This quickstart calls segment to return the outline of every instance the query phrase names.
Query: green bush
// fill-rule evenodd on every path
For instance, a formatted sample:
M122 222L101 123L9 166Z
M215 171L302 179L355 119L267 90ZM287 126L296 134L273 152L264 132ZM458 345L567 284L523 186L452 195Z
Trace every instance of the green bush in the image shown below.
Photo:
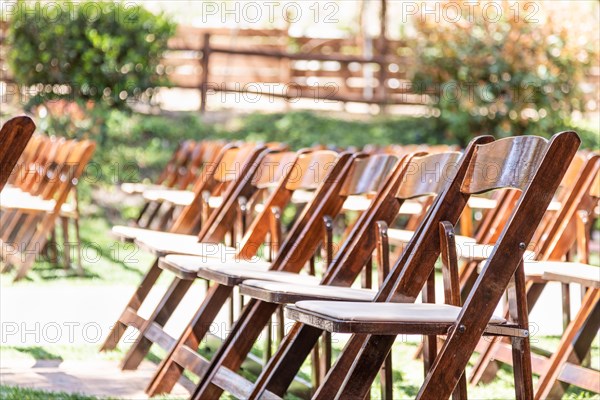
M585 109L584 97L580 88L587 70L598 51L597 40L581 41L582 36L566 29L559 19L565 16L549 13L545 16L537 13L538 22L533 21L523 9L526 5L515 3L521 10L519 17L510 2L496 2L496 7L502 7L502 13L481 10L487 3L481 2L459 18L443 18L440 22L430 16L416 15L413 21L414 33L408 41L417 60L412 85L420 93L432 93L432 106L444 125L446 132L464 144L473 136L490 133L498 137L527 134L548 135L569 127L573 111ZM581 20L576 23L586 24L590 22Z
M110 106L121 106L133 99L149 100L152 96L154 87L167 84L159 72L159 63L169 38L174 32L175 26L163 15L154 15L137 4L102 1L52 3L54 7L49 7L47 3L38 1L34 2L21 0L16 3L16 9L9 22L9 62L16 82L23 87L36 87L38 93L33 97L31 105L58 98L106 103Z

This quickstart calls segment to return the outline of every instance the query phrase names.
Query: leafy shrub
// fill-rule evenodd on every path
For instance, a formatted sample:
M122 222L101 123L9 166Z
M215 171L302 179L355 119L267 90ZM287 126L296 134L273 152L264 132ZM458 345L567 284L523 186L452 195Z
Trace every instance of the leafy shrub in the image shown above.
M519 16L514 8L527 6L519 3L499 2L494 3L503 10L499 15L483 10L487 2L479 2L470 9L462 7L463 15L456 18L443 18L437 21L429 15L416 15L413 21L415 32L409 41L417 60L413 81L414 88L423 93L433 93L432 106L440 116L447 132L465 144L473 135L492 134L498 137L527 134L548 135L568 127L573 111L586 109L581 85L587 70L598 51L596 39L582 42L581 36L558 21L565 16L551 13L538 22L528 19L523 9ZM583 25L591 21L577 21Z
M162 15L155 15L136 4L107 1L65 2L66 10L59 7L64 3L55 3L53 8L40 1L33 2L20 0L16 4L16 10L10 21L9 40L10 46L9 61L16 83L26 87L36 87L37 93L31 104L39 104L50 99L63 98L90 100L94 102L102 101L111 106L121 106L133 98L148 99L152 97L154 87L166 83L157 72L161 56L166 49L167 40L174 32L175 26Z

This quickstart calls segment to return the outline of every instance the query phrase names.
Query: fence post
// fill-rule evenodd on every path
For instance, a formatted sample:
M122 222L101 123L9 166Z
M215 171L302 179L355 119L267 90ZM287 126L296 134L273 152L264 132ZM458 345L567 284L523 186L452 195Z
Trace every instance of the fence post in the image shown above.
M203 37L202 58L201 60L202 70L200 88L200 112L204 113L206 109L207 93L208 88L209 70L210 44L210 33L205 33Z

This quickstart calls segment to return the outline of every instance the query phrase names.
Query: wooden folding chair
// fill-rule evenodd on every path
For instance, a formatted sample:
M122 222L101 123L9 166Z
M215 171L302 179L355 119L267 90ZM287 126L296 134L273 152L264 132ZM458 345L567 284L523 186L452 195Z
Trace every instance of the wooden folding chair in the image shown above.
M167 232L186 235L198 234L204 221L208 219L212 211L222 203L221 197L228 187L233 186L242 178L241 172L246 169L265 148L261 146L257 147L251 144L232 144L223 147L213 163L207 164L195 182L193 190L189 192L191 198L187 200L187 204L174 219ZM161 239L165 237L163 232L153 229L118 225L112 227L112 233L123 241L132 242L141 235L155 235ZM211 198L220 202L211 207L207 204ZM179 195L179 190L173 190L168 193L172 193L175 201ZM153 191L150 189L145 192Z
M123 190L136 190L144 197L145 203L136 221L136 226L161 230L167 230L169 219L180 204L175 204L162 198L156 194L174 191L186 191L198 179L203 168L215 162L225 144L220 141L204 141L200 142L184 141L157 181L156 185L128 184L121 185ZM154 196L147 196L146 192L154 193ZM182 197L175 193L175 198Z
M574 358L580 360L589 352L593 338L597 336L600 325L600 272L597 266L571 263L562 263L553 267L547 267L543 275L543 280L559 282L566 284L580 284L585 291L580 308L573 320L569 323L562 336L557 348L548 359L544 360L544 368L537 383L534 399L539 400L550 398L554 387L559 380L581 387L596 393L600 393L600 382L598 378L599 372L568 361Z
M527 301L529 312L533 308L546 285L546 281L542 277L547 266L554 268L555 262L564 260L568 258L570 250L575 246L582 247L577 242L578 237L585 239L587 229L586 225L581 219L590 215L597 202L589 192L595 184L600 166L600 155L596 154L577 155L561 183L563 192L560 197L561 206L558 212L548 212L539 227L534 238L538 254L535 259L525 263ZM474 365L470 378L471 384L476 384L481 381L490 381L495 375L496 370L494 362L511 363L510 348L508 344L498 340L492 341L482 341L478 347L480 356ZM569 322L568 310L570 309L568 285L563 287L563 319L566 326ZM538 374L543 372L543 362L534 362L534 372ZM586 254L581 254L579 258L586 262ZM541 356L533 354L534 360Z
M113 227L113 233L130 240L145 238L147 240L137 242L157 257L144 277L101 347L101 351L114 349L129 326L139 330L148 325L147 320L138 315L138 311L151 289L155 284L162 272L158 265L158 258L163 255L175 253L186 244L203 254L208 250L218 249L233 226L238 197L251 195L253 189L248 177L253 174L258 165L257 161L266 151L265 147L248 144L242 146L230 145L222 150L216 164L208 166L202 173L195 191L196 200L182 211L168 233L146 229L121 226ZM176 282L169 287L164 299L172 297L167 307L175 307L189 288L188 281ZM212 195L222 197L222 206L209 215L206 209L206 205L199 201L202 197L206 198ZM202 226L197 235L192 234ZM204 214L203 222L198 214ZM124 368L130 368L127 364Z
M378 233L377 222L391 223L395 220L404 201L437 194L446 182L445 178L460 157L460 153L452 152L420 157L406 156L382 186L381 172L370 166L381 164L380 156L373 156L368 159L357 161L362 163L354 172L358 186L350 182L340 191L341 196L381 189L371 205L360 217L340 249L339 256L332 260L320 285L310 285L298 283L284 283L251 279L244 281L240 287L241 292L255 299L251 309L245 312L246 320L240 318L236 324L245 328L239 330L224 350L219 351L220 359L215 356L211 359L211 372L201 382L194 394L195 398L216 398L224 389L239 398L252 398L259 389L242 377L231 374L240 366L235 360L242 360L246 357L244 346L249 350L247 342L256 338L259 321L254 316L264 314L275 305L291 303L303 299L332 299L350 301L371 301L377 292L369 290L348 288L357 277L374 250ZM263 385L281 360L286 349L283 344L266 366L257 381L257 386ZM325 337L324 344L324 353L322 357L313 357L313 362L320 362L320 374L326 373L329 365L331 349ZM286 364L284 373L291 380L300 364ZM383 262L379 262L380 269L378 273L381 283L386 272ZM302 360L302 351L310 348L294 351L295 360ZM391 366L387 364L387 383L391 381Z
M512 336L515 371L516 398L532 398L531 360L529 353L528 326L522 257L581 141L574 132L564 132L554 136L550 141L532 136L507 138L492 142L490 137L478 138L466 149L463 160L453 181L438 199L425 224L403 254L376 297L375 303L301 302L287 309L288 317L322 330L353 334L340 357L313 398L364 398L398 334L447 335L446 341L438 354L432 351L430 368L417 395L417 399L466 398L465 368L481 336L487 334ZM457 222L470 195L502 188L521 189L522 194L489 259L463 306L458 308L460 302L452 228ZM446 304L412 304L431 273L440 252L446 274ZM509 286L512 324L493 316L493 311Z
M29 117L23 116L10 119L0 127L0 192L13 174L13 169L24 151L35 129L35 125Z
M37 256L44 247L60 213L62 206L83 172L95 149L95 143L88 141L77 142L73 141L59 142L55 158L51 160L48 166L30 187L30 192L17 196L10 202L2 201L2 208L10 211L12 215L4 224L8 224L8 229L3 230L1 242L3 252L2 257L8 267L13 266L19 267L15 280L23 279L31 268Z
M270 228L269 219L272 219L273 208L281 208L285 205L296 188L314 188L328 176L327 169L336 169L332 165L337 158L337 154L329 151L300 152L298 160L288 164L283 158L278 161L273 159L267 161L263 166L273 168L275 163L284 168L279 172L267 174L268 181L264 181L265 176L254 181L257 185L272 184L274 179L283 173L277 188L269 197L261 213L256 217L245 236L237 255L247 258L254 257L263 243ZM149 349L150 345L154 342L164 347L167 351L171 350L174 339L167 335L161 328L179 302L182 290L185 293L196 277L196 273L188 268L179 268L169 263L165 263L162 259L158 266L176 273L170 289L165 295L149 319L144 322L139 329L141 334L139 340L132 346L125 359L123 366L127 368L135 368ZM200 243L195 244L190 243L179 247L182 254L193 254L197 256L191 259L212 260L208 262L216 265L223 262L218 258L213 258L217 254L225 250L235 254L236 249L213 246L214 253L209 255L210 249ZM304 216L296 231L306 224ZM227 203L233 203L234 199L230 197ZM225 254L220 254L230 260ZM259 267L265 263L258 263ZM255 262L251 266L258 266ZM266 171L263 167L262 174ZM293 231L289 236L294 236Z
M201 339L207 334L211 323L236 285L249 275L256 278L265 277L272 270L281 270L278 280L319 282L317 278L298 274L314 253L322 240L322 221L325 214L333 218L341 211L344 200L339 194L352 165L352 160L364 156L345 153L338 156L329 151L319 151L320 157L301 156L293 168L280 183L278 190L273 193L265 205L265 212L255 220L243 240L234 260L217 262L200 257L167 256L160 262L164 267L172 270L186 271L213 282L204 301L166 359L163 362L148 391L160 393L170 391L185 367L200 377L206 370L209 363L196 352ZM291 199L296 190L316 190L313 199L304 206L282 245L278 247L277 254L271 263L253 261L260 243L252 237L257 229L266 229L274 206L280 209ZM248 304L244 309L243 314L250 307Z

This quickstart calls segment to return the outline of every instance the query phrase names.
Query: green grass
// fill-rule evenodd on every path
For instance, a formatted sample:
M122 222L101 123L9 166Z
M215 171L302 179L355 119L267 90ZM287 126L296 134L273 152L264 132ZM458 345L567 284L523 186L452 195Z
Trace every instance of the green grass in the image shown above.
M52 392L16 387L12 387L0 385L0 399L7 400L96 400L96 397L77 394L69 394L61 392Z

